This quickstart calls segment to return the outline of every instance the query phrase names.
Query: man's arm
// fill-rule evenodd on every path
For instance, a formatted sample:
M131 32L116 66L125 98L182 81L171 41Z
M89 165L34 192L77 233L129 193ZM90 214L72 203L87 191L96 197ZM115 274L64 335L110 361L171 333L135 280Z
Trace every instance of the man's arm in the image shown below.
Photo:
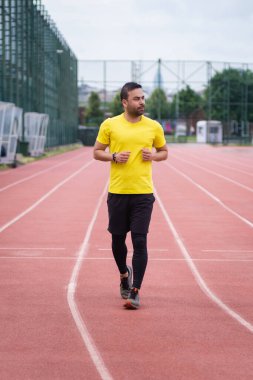
M155 153L153 153L153 157L152 160L155 161L159 161L166 160L168 156L168 150L167 145L162 146L164 147L158 148L157 148Z
M113 161L113 158L111 153L105 151L108 146L108 145L100 143L101 142L96 141L94 146L93 155L94 159L102 161Z
M113 154L110 153L105 151L108 146L97 141L96 142L94 146L93 156L96 160L105 161L113 161ZM123 164L127 162L131 152L127 151L122 151L124 152L115 152L114 157L115 162Z
M167 145L165 145L159 148L156 148L156 152L153 152L146 148L145 147L142 151L143 160L146 161L159 161L166 160L168 155L168 152Z

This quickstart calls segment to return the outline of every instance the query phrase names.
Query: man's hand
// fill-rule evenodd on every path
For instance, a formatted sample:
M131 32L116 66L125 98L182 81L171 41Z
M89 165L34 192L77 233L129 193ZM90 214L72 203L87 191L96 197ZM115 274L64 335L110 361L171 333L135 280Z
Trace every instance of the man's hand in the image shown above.
M126 163L128 160L131 153L130 151L125 151L117 153L116 152L115 158L117 163Z
M167 147L165 144L164 146L160 148L156 148L156 151L153 151L148 148L143 148L142 151L142 157L143 161L160 161L165 160L167 159L168 151Z
M142 151L142 157L143 161L151 161L153 160L153 156L152 151L151 151L147 148L143 148Z

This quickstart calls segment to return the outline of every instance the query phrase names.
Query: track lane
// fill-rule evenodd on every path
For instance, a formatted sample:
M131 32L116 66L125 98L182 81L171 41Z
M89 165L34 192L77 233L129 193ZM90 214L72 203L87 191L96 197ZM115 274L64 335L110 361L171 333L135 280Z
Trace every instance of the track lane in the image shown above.
M88 257L83 262L77 287L77 304L102 357L114 379L166 379L171 378L190 379L248 379L252 371L252 335L213 304L200 290L181 254L157 204L155 208L149 236L150 260L141 297L143 307L136 312L124 310L118 292L118 275L111 257L109 234L105 231L107 223L106 201L104 201L90 239ZM94 167L74 178L34 210L29 216L1 234L6 247L64 248L64 250L2 251L2 255L11 256L13 260L1 259L5 277L0 276L5 296L4 322L1 333L7 343L3 366L0 371L8 378L19 379L32 377L40 379L69 379L73 375L75 379L100 378L84 347L67 307L66 289L76 258L78 250L93 214L96 203L108 176L108 171L103 163L96 163ZM224 218L225 213L201 192L185 180L162 165L153 166L156 186L187 247L196 259L210 256L211 249L216 250L214 258L221 257L217 250L216 233L222 235L215 224L220 222L226 237L217 241L227 250L229 243L231 249L243 249L248 252L251 241L246 233L244 240L233 235L234 217ZM233 293L234 287L241 285L233 282L233 276L228 278L229 268L226 263L211 270L208 261L205 267L198 267L204 263L197 261L198 268L205 278L212 288L217 285L221 299L227 290L231 298L229 304L238 308L238 301ZM243 292L252 289L251 276L247 278L248 270L245 274L239 308L246 313L250 310L250 302ZM234 271L240 280L239 268L234 265ZM14 314L16 318L13 332L11 328ZM35 253L36 258L26 257ZM207 223L206 229L201 225Z
M199 169L189 164L181 162L175 159L176 160L172 159L164 164L169 166L172 165L172 167L191 178L195 182L210 192L220 200L227 206L236 212L250 221L250 223L253 223L252 214L253 216L253 206L251 201L253 193L253 187L249 189L243 188L240 184L236 184L229 182L224 179L212 174Z
M210 175L215 176L222 179L222 180L227 181L235 185L243 188L253 193L253 174L245 172L239 172L234 171L232 166L229 168L220 166L219 168L213 169L213 163L199 159L194 156L187 154L187 159L181 157L181 155L177 155L171 152L171 157L183 163L191 166L202 172L204 172Z
M60 183L65 181L66 177L70 176L85 166L85 161L88 165L92 160L92 156L88 155L84 158L79 154L76 160L72 160L67 164L60 167L55 167L49 172L44 173L26 182L20 183L4 192L0 193L0 202L10 206L4 208L4 211L0 215L0 224L1 228L8 223L18 215L23 213L42 198L60 184ZM37 171L37 166L33 165L33 173Z
M107 214L105 201L99 212L97 221L92 232L87 258L81 267L76 296L80 312L113 379L166 379L171 378L190 379L246 379L253 369L252 360L253 339L250 333L215 305L200 289L192 275L172 235L156 202L149 237L149 262L141 297L142 307L137 311L124 310L119 294L119 283L118 274L110 252L110 235L105 231L107 224ZM163 188L162 180L166 177L159 171L157 180ZM173 196L169 199L177 205Z
M47 379L81 379L85 378L100 379L99 375L96 370L77 330L69 310L66 297L67 286L76 258L76 254L92 216L101 185L108 176L108 171L104 169L100 176L95 178L92 173L100 166L97 162L93 165L60 188L19 223L13 225L2 233L1 240L1 247L12 248L7 250L0 250L1 260L1 294L2 298L0 331L1 335L0 350L5 353L1 358L1 379L22 379L26 378ZM49 256L50 260L43 257ZM66 260L61 259L66 256Z
M187 158L191 160L190 162L200 164L204 164L207 169L213 170L217 169L219 173L225 176L230 175L234 175L243 174L245 178L253 177L252 168L250 167L240 167L240 168L236 165L236 161L229 161L229 163L223 158L218 158L215 154L215 162L213 159L214 157L209 157L205 155L201 155L201 156L191 152L187 152ZM170 156L180 157L184 157L184 152L178 149L171 152ZM239 182L242 178L242 175L238 178ZM248 185L251 186L252 182ZM237 179L235 176L233 179ZM223 172L220 171L223 170Z
M14 169L7 169L3 171L0 171L0 180L1 188L6 185L10 185L16 181L25 179L31 175L36 175L40 172L44 172L45 170L49 170L56 166L60 166L64 161L68 162L70 160L74 159L80 155L86 156L91 154L91 148L86 147L82 147L71 151L59 154L49 157L43 157L43 158L24 165L21 165ZM34 165L36 168L35 170Z
M162 179L161 175L168 179L164 166L158 173L159 191L166 206L167 212L173 221L193 259L200 259L207 258L206 250L222 250L226 252L230 250L242 252L240 258L243 258L243 251L252 250L253 242L253 233L251 228L233 215L229 213L217 203L208 197L190 182L172 170L169 173L170 182ZM197 261L196 265L200 272L207 281L210 286L221 299L250 322L253 323L253 316L251 310L248 305L251 297L249 291L253 286L252 275L252 262L237 262L233 263L222 260L218 262ZM215 255L210 257L220 259L224 258L224 255L220 255L217 251ZM238 277L242 283L238 288ZM237 281L233 273L237 271ZM177 189L184 189L183 193ZM234 271L230 270L234 264ZM216 267L216 271L212 270Z
M1 364L0 375L3 380L39 379L43 380L60 379L82 379L86 378L99 379L93 364L83 346L82 342L70 315L68 306L65 300L66 296L64 286L67 282L70 274L70 268L65 262L54 259L49 262L42 259L34 260L27 258L22 260L18 259L14 262L9 260L1 260L1 321L0 328L1 340L0 344L1 354Z
M211 199L215 202L217 203L227 211L238 218L244 223L251 227L252 228L253 227L253 223L242 215L237 212L227 205L219 198L215 195L209 191L208 191L206 187L202 186L191 178L191 177L187 175L183 172L179 170L167 163L165 165L169 167L178 174L183 177L188 181L192 183L192 184L203 192Z
M23 175L26 173L22 173L18 172L14 181L8 176L5 177L5 182L4 186L1 180L1 183L0 192L6 191L7 190L22 183L30 180L45 173L47 173L54 169L58 168L63 165L70 162L70 161L75 160L80 158L84 159L84 154L83 152L78 155L73 156L75 157L68 158L59 162L54 165L49 166L44 169L39 170L34 173L33 167L30 176L27 172L28 175Z
M215 157L215 162L219 162L226 163L226 165L230 165L230 167L234 167L238 169L243 169L251 171L252 167L252 163L253 155L251 147L235 147L213 146L209 146L198 144L196 150L196 144L188 144L187 143L188 147L185 146L183 150L179 145L171 146L171 152L180 152L187 155L194 152L194 156L198 156L200 163L204 159L208 158L213 161Z

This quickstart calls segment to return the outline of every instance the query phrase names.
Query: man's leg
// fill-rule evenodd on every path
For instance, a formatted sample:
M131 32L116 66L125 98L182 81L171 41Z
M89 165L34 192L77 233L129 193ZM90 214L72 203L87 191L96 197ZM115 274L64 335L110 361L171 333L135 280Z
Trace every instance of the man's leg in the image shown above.
M133 276L134 278L132 288L130 292L127 300L124 306L129 309L138 309L140 305L139 290L141 287L147 264L148 259L147 250L147 234L131 233L133 248L134 249L132 262L133 270Z
M150 221L153 208L153 204L155 200L153 194L140 194L138 195L133 195L131 205L131 220L130 225L131 235L133 247L133 257L132 261L133 271L133 284L132 289L126 302L124 306L131 309L136 309L140 307L139 290L141 287L143 280L148 260L147 245L147 235L149 228Z
M126 234L120 235L112 234L112 250L114 258L119 270L120 274L123 275L127 273L127 267L126 263L127 255L127 247L125 242L126 238Z
M120 235L112 234L112 250L114 258L119 270L120 274L120 294L123 299L127 299L129 295L131 287L132 287L132 268L128 266L127 266L126 262L127 258L127 247L125 243L126 238L126 234L122 235Z
M133 288L140 289L144 276L148 260L147 247L147 234L131 233L132 242L133 246L133 257L132 261L133 271L133 277L134 279L133 284Z

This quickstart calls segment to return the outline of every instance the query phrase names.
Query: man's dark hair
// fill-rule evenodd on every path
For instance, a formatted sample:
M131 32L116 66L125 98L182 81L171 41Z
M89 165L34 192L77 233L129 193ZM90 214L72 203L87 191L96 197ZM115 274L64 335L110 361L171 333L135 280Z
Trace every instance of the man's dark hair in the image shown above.
M139 84L135 82L127 82L122 88L120 94L121 102L123 99L127 100L128 98L128 92L133 90L136 89L141 88L143 87Z

